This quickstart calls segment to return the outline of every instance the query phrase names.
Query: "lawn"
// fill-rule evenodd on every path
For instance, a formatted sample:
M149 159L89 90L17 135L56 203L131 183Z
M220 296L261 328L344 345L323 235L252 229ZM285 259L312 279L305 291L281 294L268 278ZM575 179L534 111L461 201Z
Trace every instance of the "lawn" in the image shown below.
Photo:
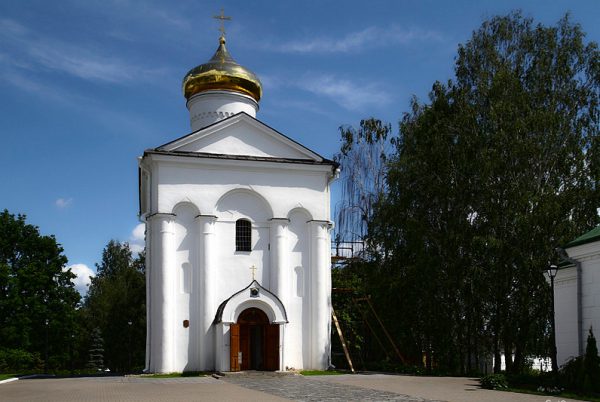
M559 394L552 395L552 397L557 398L566 398L585 401L592 402L600 402L600 398L591 396L584 396L569 392L563 392ZM528 394L544 396L548 396L548 394L528 389L518 388L512 388L510 387L499 391L504 391L511 392Z
M15 377L17 375L15 374L0 374L0 381Z

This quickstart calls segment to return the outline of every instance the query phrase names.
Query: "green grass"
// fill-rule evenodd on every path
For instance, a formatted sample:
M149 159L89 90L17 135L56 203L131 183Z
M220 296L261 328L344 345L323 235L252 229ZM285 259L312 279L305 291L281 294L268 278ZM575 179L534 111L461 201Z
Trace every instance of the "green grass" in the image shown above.
M0 374L0 381L12 378L16 376L16 374Z
M189 372L176 372L172 373L154 374L143 375L140 377L145 378L168 378L191 377L203 377L208 375L209 373L205 372L193 371Z
M569 392L563 392L556 395L551 395L552 398L566 398L585 401L594 402L600 402L600 398L596 397L587 396L574 394ZM548 394L539 392L534 390L518 388L512 388L508 387L510 388L499 390L500 391L513 392L517 393L530 394L535 395L548 396Z
M329 375L337 375L348 374L348 372L347 371L335 370L303 370L299 372L301 373L299 374L306 376Z

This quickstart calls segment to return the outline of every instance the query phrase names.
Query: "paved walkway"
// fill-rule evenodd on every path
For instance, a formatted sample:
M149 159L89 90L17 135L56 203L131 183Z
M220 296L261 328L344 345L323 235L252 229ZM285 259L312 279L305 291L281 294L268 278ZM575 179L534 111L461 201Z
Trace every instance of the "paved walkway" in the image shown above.
M441 401L458 402L575 402L560 398L501 392L480 389L476 380L448 377L418 377L375 374L320 376L303 377L299 375L252 372L237 374L230 374L220 379L209 377L160 378L126 377L51 378L47 379L24 379L0 385L0 402L65 402L72 401L95 402L114 401L125 402L142 401L146 402L243 401L261 401L270 402L291 400L300 401L384 401L427 402Z
M334 402L357 401L392 401L415 402L440 402L406 395L396 391L391 392L374 388L368 388L340 383L323 381L318 379L329 376L315 376L305 377L300 375L257 372L246 372L237 374L229 374L222 378L226 382L259 391L296 401L319 401Z
M282 398L261 392L248 389L209 377L191 378L168 378L110 377L91 377L87 378L35 379L20 380L0 385L0 402L9 402L103 402L107 401L128 402L170 402L239 401L272 402L287 401Z
M549 396L543 396L509 392L488 390L480 388L478 380L461 377L435 377L413 376L381 374L350 374L348 375L337 375L312 377L324 382L347 386L354 386L390 392L397 392L434 400L445 400L449 402L578 402L574 400Z

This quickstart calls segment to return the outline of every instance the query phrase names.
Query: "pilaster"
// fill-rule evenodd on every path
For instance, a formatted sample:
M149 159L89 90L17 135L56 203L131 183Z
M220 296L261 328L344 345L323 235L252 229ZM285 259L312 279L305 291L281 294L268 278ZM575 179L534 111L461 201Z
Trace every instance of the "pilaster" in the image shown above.
M330 268L331 264L329 236L329 229L332 224L328 221L323 221L313 220L308 222L310 227L311 239L310 261L311 261L310 277L312 325L311 332L312 349L311 364L313 369L326 369L328 364L329 352L328 348L330 335L331 307L331 273Z
M286 218L271 218L270 223L270 290L277 295L285 307L287 299L290 292L289 268L287 262L287 256L288 252L287 245L287 228L290 220Z
M199 228L201 247L200 253L201 259L199 267L200 277L200 284L202 305L200 309L200 334L202 341L200 345L200 353L201 365L203 370L209 370L214 369L215 363L214 352L216 345L215 346L214 330L211 326L216 312L215 301L215 286L216 276L214 260L215 260L215 224L217 217L212 215L198 215L196 218Z
M152 284L150 289L152 310L150 319L152 323L151 344L152 356L155 360L150 363L150 370L156 372L169 372L173 371L172 357L174 352L174 324L172 314L174 310L175 270L173 265L175 260L174 227L173 229L174 214L157 213L148 217L151 228L151 237L153 241L153 252L151 260L151 270Z

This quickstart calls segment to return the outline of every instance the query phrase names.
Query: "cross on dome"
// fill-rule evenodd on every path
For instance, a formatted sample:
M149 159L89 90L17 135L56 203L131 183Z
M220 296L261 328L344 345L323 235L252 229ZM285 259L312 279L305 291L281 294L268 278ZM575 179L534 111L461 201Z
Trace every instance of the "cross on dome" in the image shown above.
M229 16L225 16L223 11L225 10L221 9L221 13L222 14L213 16L214 19L220 20L220 26L218 30L221 32L221 36L220 40L223 41L220 43L225 43L225 21L230 21L233 19Z
M219 29L221 33L219 40L219 46L213 56L209 61L190 70L183 79L183 90L185 98L189 101L191 97L202 92L213 91L221 91L236 92L251 97L256 103L255 109L257 108L257 104L262 96L262 84L256 75L251 71L235 62L227 50L225 44L225 29L224 25L225 21L230 21L232 17L224 15L223 8L220 15L213 16L213 18L219 20L221 25Z

